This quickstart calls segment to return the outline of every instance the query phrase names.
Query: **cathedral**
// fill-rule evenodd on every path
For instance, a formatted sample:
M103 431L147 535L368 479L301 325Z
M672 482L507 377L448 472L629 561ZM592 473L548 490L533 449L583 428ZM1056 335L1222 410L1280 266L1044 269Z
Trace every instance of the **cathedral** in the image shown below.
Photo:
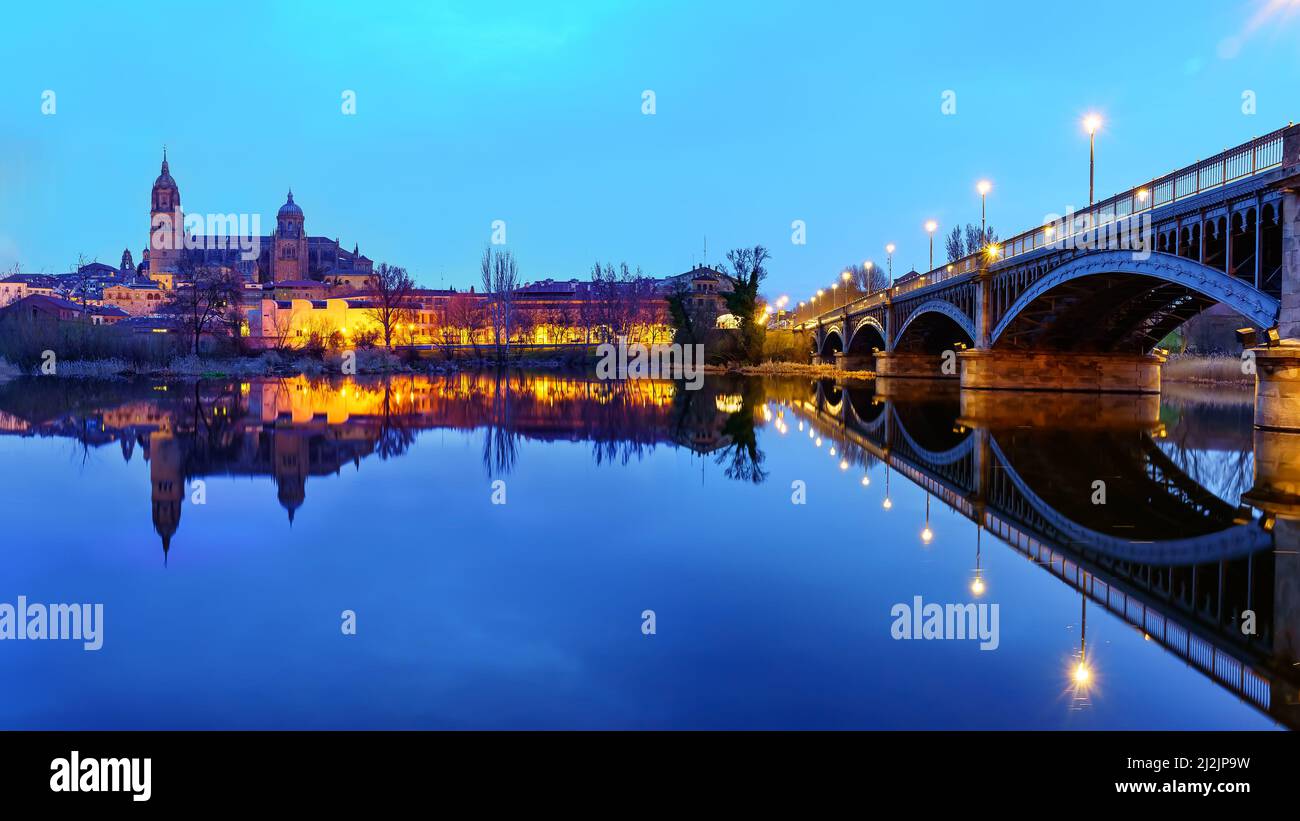
M307 235L303 209L295 202L291 189L277 214L274 234L267 236L238 238L237 233L194 235L184 234L184 217L179 189L169 170L169 162L164 148L161 171L152 188L149 242L138 270L140 274L184 273L199 267L227 268L238 272L249 282L267 283L317 281L340 275L370 275L373 261L360 254L357 246L350 252L341 247L337 239ZM130 255L123 255L125 265Z

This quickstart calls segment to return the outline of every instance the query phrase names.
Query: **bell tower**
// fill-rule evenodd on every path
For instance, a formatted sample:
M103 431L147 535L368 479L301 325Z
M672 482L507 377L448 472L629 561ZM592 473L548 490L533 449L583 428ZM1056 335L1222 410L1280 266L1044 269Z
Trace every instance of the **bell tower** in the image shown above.
M291 189L287 195L287 202L279 209L272 251L272 279L276 282L302 280L308 279L308 253L303 211L294 201Z
M176 271L179 265L183 243L184 220L178 186L170 174L166 151L164 147L160 174L153 185L151 196L151 217L148 250L151 271Z

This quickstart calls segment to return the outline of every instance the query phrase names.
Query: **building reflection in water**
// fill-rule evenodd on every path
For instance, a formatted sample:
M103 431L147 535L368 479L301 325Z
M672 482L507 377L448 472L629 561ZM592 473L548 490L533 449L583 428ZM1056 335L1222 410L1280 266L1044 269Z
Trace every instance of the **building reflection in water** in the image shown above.
M211 476L270 476L290 525L306 501L309 478L337 474L343 466L371 458L388 459L405 454L421 431L443 429L483 433L482 462L489 477L507 474L515 467L522 440L589 442L595 463L625 463L661 446L680 447L715 460L730 478L760 483L764 476L754 428L765 406L761 383L735 379L712 380L695 392L669 380L619 382L514 372L380 378L314 379L304 377L166 384L25 379L0 385L0 434L69 437L88 449L118 443L127 462L138 448L149 463L152 519L166 554L180 525L183 500L193 480Z

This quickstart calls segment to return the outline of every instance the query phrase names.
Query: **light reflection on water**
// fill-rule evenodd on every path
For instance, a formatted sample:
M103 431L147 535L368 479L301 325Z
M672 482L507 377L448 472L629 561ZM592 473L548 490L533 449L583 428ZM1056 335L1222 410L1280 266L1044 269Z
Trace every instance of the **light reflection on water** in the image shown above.
M1292 570L1242 501L1253 479L1249 399L1168 394L1164 398L971 395L919 384L891 390L789 379L709 378L700 392L663 382L606 383L584 378L513 373L336 381L303 379L161 384L20 380L0 385L0 494L11 503L5 543L9 569L0 599L104 602L107 641L97 654L56 642L0 642L0 727L955 727L1208 728L1294 726ZM912 600L998 603L1002 638L992 653L966 641L894 641L890 607ZM1240 634L1241 610L1258 613L1258 635ZM342 610L357 612L357 636L340 634ZM641 634L641 612L656 610L657 634ZM1095 481L1105 482L1106 504L1094 504ZM497 481L507 503L491 503Z

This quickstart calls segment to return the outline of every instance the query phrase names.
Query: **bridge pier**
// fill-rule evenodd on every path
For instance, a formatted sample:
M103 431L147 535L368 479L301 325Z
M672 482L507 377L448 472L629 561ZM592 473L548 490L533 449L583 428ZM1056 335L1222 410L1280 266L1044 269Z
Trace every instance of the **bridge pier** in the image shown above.
M1165 358L1158 355L1095 353L1030 352L1011 350L966 350L957 355L960 366L960 382L963 389L976 390L1017 390L1103 393L1160 393L1160 366Z
M872 355L856 354L841 352L834 353L834 363L837 369L843 371L869 371L873 369L874 363Z
M1265 516L1274 537L1274 551L1273 630L1275 651L1284 658L1300 659L1300 433L1257 428L1254 433L1254 484L1241 500L1261 511Z
M1257 428L1276 431L1289 431L1300 436L1300 340L1283 340L1280 347L1253 348L1256 373L1256 385L1254 423Z
M875 374L878 379L892 378L954 380L958 377L956 368L950 368L952 372L946 374L942 355L934 354L906 352L886 352L882 351L875 354Z

